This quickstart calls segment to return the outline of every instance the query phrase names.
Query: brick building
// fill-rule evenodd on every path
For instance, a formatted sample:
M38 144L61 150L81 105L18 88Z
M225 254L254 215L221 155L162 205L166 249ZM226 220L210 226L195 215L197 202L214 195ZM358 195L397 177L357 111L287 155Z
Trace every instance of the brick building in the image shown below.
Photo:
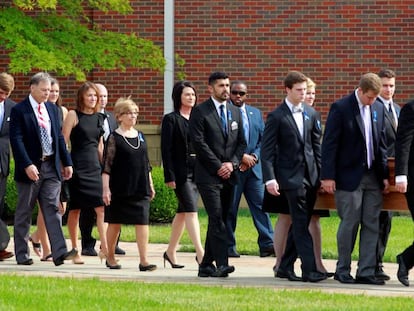
M112 31L133 32L165 48L166 53L178 53L186 62L183 68L188 79L196 84L199 102L205 100L208 96L206 84L208 76L212 71L219 70L225 71L234 79L241 79L247 82L249 90L249 102L262 109L265 115L281 102L284 96L282 81L287 72L292 69L299 70L310 76L317 84L316 106L325 118L330 105L334 100L347 94L355 88L362 73L387 67L397 71L397 82L396 101L401 104L413 97L413 84L414 66L412 52L414 48L414 0L342 0L276 1L230 0L224 1L170 0L140 1L132 0L134 13L126 16L111 13L106 15L96 11L92 12L93 21ZM157 134L163 114L172 110L169 91L174 77L173 62L165 55L171 66L165 74L173 77L169 79L157 72L146 70L128 70L124 72L95 70L88 74L88 79L108 85L110 102L121 96L131 95L140 106L139 122L146 133L154 136L151 158L154 163L159 161ZM72 107L76 91L80 84L71 77L58 77L61 83L65 105ZM28 75L15 75L17 86L12 98L19 102L27 93ZM0 70L7 70L8 57L3 48L0 52Z

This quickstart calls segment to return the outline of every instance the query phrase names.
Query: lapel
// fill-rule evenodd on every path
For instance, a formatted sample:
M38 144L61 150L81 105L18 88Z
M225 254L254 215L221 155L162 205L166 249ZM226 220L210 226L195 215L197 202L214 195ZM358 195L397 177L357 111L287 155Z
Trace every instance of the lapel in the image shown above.
M286 103L286 101L283 101L283 103L281 107L283 109L284 113L287 117L287 121L290 126L295 132L298 137L299 140L303 143L304 141L300 133L295 120L291 111ZM305 134L305 122L303 122L304 126L304 136Z
M352 112L357 123L360 131L365 141L365 133L364 124L356 97L355 93L352 93L351 97L352 111Z
M177 127L181 137L184 138L184 141L187 141L185 132L186 134L184 127L184 122L180 122L180 119L181 117L179 112L174 112L174 116L175 120L174 122Z

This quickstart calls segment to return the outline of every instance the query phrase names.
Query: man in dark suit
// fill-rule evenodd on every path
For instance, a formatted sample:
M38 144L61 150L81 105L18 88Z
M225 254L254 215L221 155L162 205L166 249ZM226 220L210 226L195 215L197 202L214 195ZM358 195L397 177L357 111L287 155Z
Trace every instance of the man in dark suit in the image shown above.
M235 185L234 194L226 225L229 239L228 253L229 257L240 257L236 249L236 244L235 233L237 222L237 215L242 193L244 195L249 207L254 224L258 233L258 241L260 258L274 255L273 240L273 230L269 215L262 210L262 206L264 190L261 166L258 162L260 157L260 148L264 126L262 115L260 110L245 103L247 96L247 87L245 83L241 81L233 81L230 88L231 92L230 97L232 104L240 108L242 116L242 121L247 147L243 155L239 170L239 182Z
M14 233L15 251L17 263L21 265L30 265L34 262L29 256L28 242L32 211L37 200L43 214L50 242L54 264L58 266L77 255L77 249L67 250L66 244L61 225L61 215L58 208L62 177L68 180L73 175L72 162L60 129L60 123L57 106L47 101L51 87L51 77L46 73L41 72L34 75L30 81L30 95L12 108L10 119L10 141L15 161L15 179L18 192L18 200L15 213L14 226Z
M414 101L410 101L402 107L399 118L398 127L395 143L395 175L396 189L400 192L405 194L408 206L413 220L414 220L414 187L413 183L414 177ZM397 257L398 268L397 275L399 281L405 286L409 286L409 281L408 277L409 271L414 265L414 241L413 244L408 247L401 253Z
M10 113L12 108L15 104L15 102L9 99L9 97L14 88L14 78L10 75L4 72L0 74L0 218L1 226L8 228L1 219L4 211L5 197L7 185L7 179L9 174L10 158L9 124L10 122ZM6 250L7 244L5 248L0 249L0 261L12 257L13 253Z
M79 226L81 233L81 239L82 249L81 254L85 256L97 256L98 254L94 248L96 243L96 239L92 237L92 232L95 221L96 214L93 208L89 209L83 209L80 215ZM117 122L112 112L105 110L108 102L108 93L107 89L104 85L99 83L95 83L99 91L100 100L101 108L100 113L104 114L105 118L103 127L104 131L104 141L105 143L110 133L115 130L118 126ZM117 245L115 251L116 254L121 255L125 255L125 251L123 250Z
M321 170L322 188L327 192L335 195L336 208L341 221L337 233L338 261L334 278L342 283L356 283L380 285L385 284L384 280L375 278L376 252L379 230L379 216L382 206L382 189L388 190L388 173L384 119L384 107L376 99L380 92L382 86L380 78L375 73L367 73L361 77L358 88L347 96L332 104L326 124L322 148L322 166ZM356 280L351 276L351 257L359 227L360 227L359 259Z
M208 226L205 244L205 254L199 268L198 277L226 277L234 271L234 266L228 266L228 242L226 228L226 221L231 202L234 186L237 182L237 170L246 147L241 118L240 110L228 102L230 84L228 75L222 72L215 72L210 75L208 88L212 98L193 108L189 122L191 140L196 151L195 180L208 216Z
M328 278L325 274L317 271L314 256L312 239L308 229L315 196L320 183L319 178L320 159L321 153L320 147L321 131L320 122L315 110L304 103L307 86L307 78L303 73L296 71L290 71L284 79L284 85L287 95L282 104L268 115L264 131L261 152L261 157L264 181L269 195L279 196L282 190L286 197L292 222L288 237L286 248L279 267L274 273L276 277L286 278L292 281L303 281L318 282ZM299 255L302 260L302 279L294 273L294 264Z
M389 69L383 69L378 74L381 80L382 85L380 94L377 99L380 102L384 105L385 113L384 123L385 125L385 131L387 146L387 158L395 157L395 151L394 147L398 123L398 119L400 112L400 107L393 101L393 97L395 90L395 82L396 76L395 72ZM379 234L377 246L377 259L375 275L378 279L390 280L390 278L383 270L383 266L382 262L389 236L391 230L392 212L381 210L379 218Z

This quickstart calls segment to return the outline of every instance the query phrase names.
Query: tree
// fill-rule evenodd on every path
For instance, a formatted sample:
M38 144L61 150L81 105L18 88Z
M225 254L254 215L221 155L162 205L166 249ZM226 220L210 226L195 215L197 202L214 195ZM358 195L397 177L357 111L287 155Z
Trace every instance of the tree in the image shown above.
M119 70L123 71L127 68L137 68L158 70L163 73L165 65L162 49L149 40L140 38L134 34L125 34L103 30L99 25L88 19L85 8L99 10L105 13L115 11L125 15L133 11L128 0L12 0L9 4L0 6L0 46L9 52L10 61L8 70L12 73L27 73L34 69L53 72L63 76L74 75L78 81L85 81L86 73L97 67L106 70Z

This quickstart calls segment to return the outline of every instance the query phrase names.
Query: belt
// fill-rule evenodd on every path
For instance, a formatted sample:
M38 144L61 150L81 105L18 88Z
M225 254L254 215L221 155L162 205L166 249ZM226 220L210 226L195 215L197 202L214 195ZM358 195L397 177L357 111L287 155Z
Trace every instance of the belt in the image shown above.
M43 162L49 161L54 159L55 155L54 157L54 154L50 155L46 155L42 156L40 160Z

